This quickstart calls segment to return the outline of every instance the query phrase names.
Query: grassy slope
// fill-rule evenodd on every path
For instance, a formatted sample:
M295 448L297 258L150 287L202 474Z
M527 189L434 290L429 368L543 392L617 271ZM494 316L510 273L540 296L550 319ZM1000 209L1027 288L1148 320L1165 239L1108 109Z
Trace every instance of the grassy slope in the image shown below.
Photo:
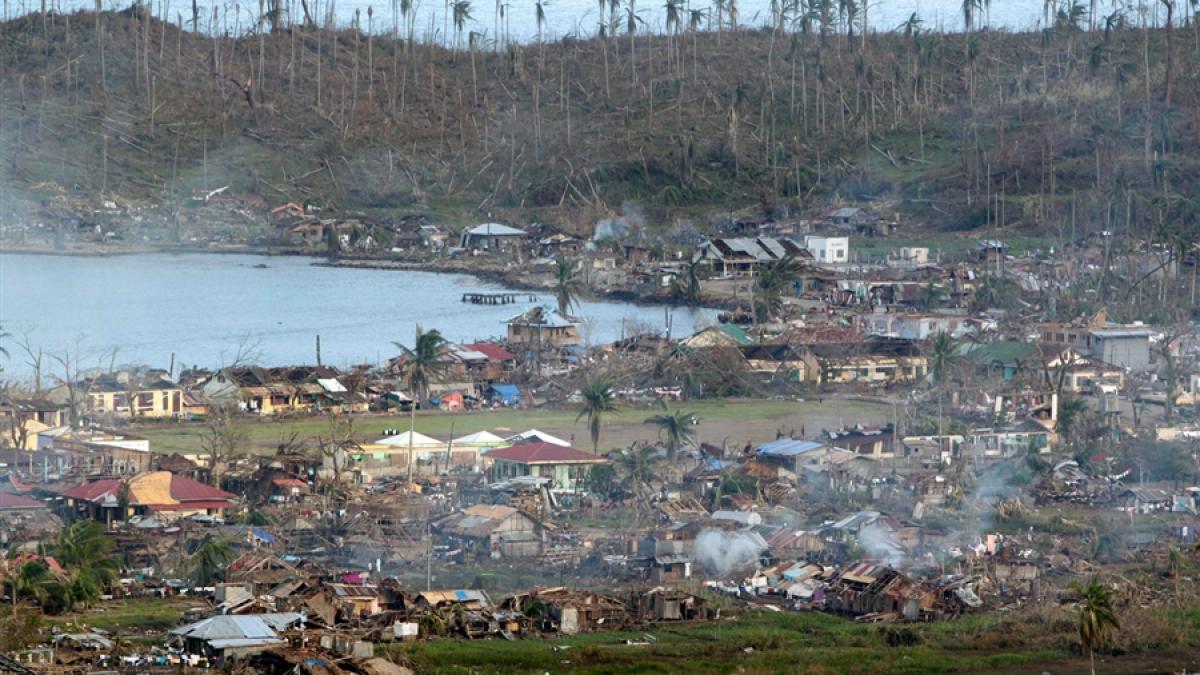
M698 431L702 441L718 444L728 434L731 444L740 445L745 442L771 440L780 425L798 427L803 423L813 431L842 422L879 423L891 412L883 406L867 402L830 399L826 401L751 401L721 400L688 402L681 407L697 414L701 421ZM452 424L454 437L485 430L502 433L506 430L516 432L532 428L564 436L575 432L577 446L585 447L590 443L585 420L576 421L577 412L570 410L501 410L503 411L448 414L438 412L418 414L416 431L442 439L449 438ZM249 443L259 452L272 452L279 442L294 433L304 439L328 432L328 421L320 418L243 421ZM631 437L653 440L656 431L642 421L658 412L644 408L623 408L608 419L602 446L627 444ZM199 452L202 426L197 424L173 424L138 431L150 440L154 451L189 453ZM358 417L355 422L355 432L363 441L379 438L385 428L408 429L408 415Z
M1073 214L1080 230L1124 217L1125 190L1135 197L1176 192L1196 178L1200 164L1196 123L1191 114L1199 71L1191 31L1177 30L1175 108L1162 108L1164 33L1149 34L1149 107L1144 94L1143 33L1131 30L1088 34L1063 29L1047 37L1031 34L872 36L863 55L838 36L771 35L762 31L689 35L671 44L661 36L639 38L631 60L628 40L578 40L501 52L458 53L419 45L409 53L386 39L313 30L216 41L126 12L19 19L0 25L0 179L7 210L54 213L59 201L99 192L184 206L184 237L198 228L252 236L263 231L253 218L209 212L183 200L194 190L230 184L253 210L289 199L388 215L428 209L452 225L492 216L584 224L631 201L643 206L653 226L679 217L756 206L796 205L833 197L900 197L908 225L930 221L957 229L997 221L996 204L1003 201L1004 229L1069 236ZM169 211L147 214L149 236L174 236ZM1148 223L1155 215L1134 201L1133 225ZM1148 128L1156 161L1145 161L1140 134ZM252 81L253 108L235 82Z

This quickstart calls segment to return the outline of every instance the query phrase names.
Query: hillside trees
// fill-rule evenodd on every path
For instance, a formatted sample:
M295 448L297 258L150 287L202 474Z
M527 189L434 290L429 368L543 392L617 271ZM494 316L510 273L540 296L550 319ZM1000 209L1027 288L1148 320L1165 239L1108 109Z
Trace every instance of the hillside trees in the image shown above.
M1089 8L1066 7L1062 21L1047 34L932 33L914 15L893 35L852 30L867 21L868 3L820 1L801 7L778 3L765 32L738 25L736 5L724 0L703 11L670 1L667 40L646 29L641 5L608 3L602 37L551 42L544 34L535 46L499 39L496 50L476 50L469 2L447 4L457 46L471 48L471 59L453 58L446 46L420 41L412 2L398 0L391 29L377 34L372 11L364 25L335 29L318 17L280 16L278 2L266 2L254 25L223 14L163 17L148 8L78 15L33 15L0 24L0 177L19 196L32 198L32 185L50 185L186 203L193 191L228 185L271 202L298 201L344 208L398 208L438 200L470 214L544 208L584 220L632 199L667 217L681 209L757 204L797 204L819 196L902 194L913 217L949 224L1060 230L1064 241L1090 227L1144 233L1156 216L1137 202L1150 195L1176 193L1200 174L1194 116L1198 56L1176 39L1175 16L1160 29L1133 29L1115 11L1095 33L1077 30ZM986 6L967 0L968 26L986 24ZM685 23L693 62L686 68Z

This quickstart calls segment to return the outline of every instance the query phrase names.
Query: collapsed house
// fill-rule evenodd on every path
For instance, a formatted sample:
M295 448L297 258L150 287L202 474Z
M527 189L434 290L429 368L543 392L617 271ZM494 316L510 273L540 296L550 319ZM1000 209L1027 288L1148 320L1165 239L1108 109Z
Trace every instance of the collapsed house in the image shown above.
M869 561L859 561L844 568L834 576L824 591L825 610L854 617L856 621L882 621L900 618L910 621L929 621L952 618L983 605L974 589L979 579L972 577L948 578L936 585L917 581L888 565Z
M620 600L590 591L581 591L563 587L535 589L529 593L519 593L506 600L502 607L519 612L530 618L532 626L535 630L569 635L600 630L616 630L626 626L631 620L628 605Z

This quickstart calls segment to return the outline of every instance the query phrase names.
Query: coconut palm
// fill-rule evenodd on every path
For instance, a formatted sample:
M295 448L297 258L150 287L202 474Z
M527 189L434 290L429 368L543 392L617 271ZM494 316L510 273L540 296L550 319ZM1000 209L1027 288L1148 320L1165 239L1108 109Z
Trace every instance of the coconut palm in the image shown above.
M549 0L536 0L535 5L535 14L537 30L537 39L540 45L543 41L543 31L546 20L545 8L549 5Z
M415 414L418 402L427 400L431 383L442 380L449 364L442 357L441 351L446 341L437 329L426 332L417 324L413 347L409 348L398 342L392 343L404 352L403 356L402 369L405 385L413 399L410 404L410 428L407 478L411 481L413 470L413 438L415 434Z
M680 30L682 23L682 18L683 6L681 0L666 0L664 7L666 13L665 22L666 30L668 34L674 33L677 34Z
M683 278L676 276L672 282L672 292L676 297L683 298L690 305L697 305L701 299L701 274L705 261L693 258L685 267Z
M586 292L586 286L580 276L578 261L559 257L556 262L554 288L555 299L559 313L565 317L569 316L571 310L579 305L579 298Z
M471 19L471 4L469 0L457 0L451 5L452 14L452 18L456 33L455 44L456 50L460 42L461 35L467 21Z
M201 586L209 585L223 574L225 570L235 559L236 555L228 539L224 538L216 538L209 536L204 540L193 554L189 562L190 572L193 582Z
M602 425L604 417L608 414L617 410L614 396L612 379L604 375L590 375L581 390L583 405L576 419L576 423L586 416L594 453L598 451Z
M1060 437L1067 442L1071 442L1078 431L1079 423L1089 409L1087 404L1083 399L1075 397L1063 397L1058 405L1056 429Z
M1063 604L1076 604L1080 607L1079 626L1079 633L1082 647L1088 651L1092 675L1095 675L1094 652L1101 647L1109 632L1120 628L1112 603L1112 592L1100 582L1094 575L1086 585L1074 581L1069 587L1073 595L1065 599Z
M403 351L401 368L405 385L419 401L423 401L428 395L432 384L442 378L448 365L442 358L441 349L447 342L437 329L425 331L417 324L413 346L410 348L399 342L392 343Z
M782 308L782 299L786 291L798 278L803 268L803 262L790 255L788 255L763 268L755 283L754 309L758 320L765 321L780 312Z
M919 33L921 24L923 23L916 12L913 12L908 19L897 27L897 30L902 31L906 37L911 39L913 36Z
M643 509L648 503L642 497L651 493L651 482L658 478L654 468L658 460L657 448L641 444L636 444L615 457L616 463L624 477L624 482L627 490L634 495L634 509L639 521L643 513Z
M693 413L672 408L663 400L662 407L662 414L645 419L645 424L652 424L658 428L660 437L665 442L668 453L668 461L674 462L679 449L684 445L695 440L696 432L693 426L697 418Z
M951 371L957 364L956 343L945 330L936 334L930 342L927 355L928 366L938 398L938 437L944 437L944 397L947 379Z
M107 535L102 525L93 521L77 521L66 527L61 533L51 550L56 558L62 565L86 571L89 581L106 588L116 580L120 566L113 554L115 543L113 539Z
M27 561L18 569L17 574L8 579L9 592L13 602L13 615L16 616L19 602L22 597L31 597L39 603L44 599L46 592L46 584L52 577L47 567L39 561Z

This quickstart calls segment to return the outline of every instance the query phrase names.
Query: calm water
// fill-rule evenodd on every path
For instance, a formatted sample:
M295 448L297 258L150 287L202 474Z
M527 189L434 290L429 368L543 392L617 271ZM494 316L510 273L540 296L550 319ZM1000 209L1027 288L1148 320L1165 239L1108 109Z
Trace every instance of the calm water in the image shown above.
M508 39L527 42L535 39L538 33L536 14L537 0L471 0L470 15L463 28L462 42L466 43L468 32L480 33L485 44L501 33ZM961 0L882 0L868 3L868 15L873 31L892 31L915 11L926 29L962 30ZM542 29L544 39L555 39L570 35L592 36L597 32L599 18L599 0L542 0L545 22ZM357 9L363 30L368 29L367 8L373 9L372 31L380 35L392 30L394 18L399 18L398 1L388 0L309 0L310 12L321 21L331 6L338 25L350 25ZM990 4L983 22L990 27L1014 30L1032 30L1041 27L1044 0L1011 0ZM447 7L455 3L444 0L415 0L414 34L420 40L453 43L455 30L452 21L447 25ZM221 31L231 32L249 27L258 13L258 3L253 0L229 1L199 0L201 27L207 29L214 5L220 9L222 17L215 26ZM760 26L770 22L771 0L735 0L740 26ZM636 10L644 30L662 32L665 16L665 0L636 0ZM157 16L166 15L172 21L181 13L190 22L192 0L146 0ZM65 11L94 8L95 0L47 0L47 5ZM39 9L43 0L6 0L5 6L10 15ZM684 7L706 10L714 17L711 0L689 0ZM126 9L132 0L100 0L105 9ZM302 16L299 0L282 0L298 21ZM504 7L507 28L496 26L497 6ZM1111 12L1111 2L1100 2L1097 9L1103 14ZM624 18L628 0L623 0L618 15ZM1157 3L1143 2L1154 13Z
M259 363L279 365L315 362L315 336L320 333L324 363L341 366L357 363L378 363L397 352L392 341L411 343L416 324L440 330L449 340L466 341L504 335L504 321L530 305L478 306L461 303L463 292L500 290L468 276L414 271L360 270L311 266L313 258L191 254L149 254L107 257L72 257L29 255L0 255L0 322L7 333L28 334L49 353L81 347L85 366L108 365L110 352L116 350L115 363L166 367L173 352L177 364L213 367L231 362L244 342L255 344ZM585 302L575 313L585 321L580 333L591 344L613 340L636 327L663 330L665 308L606 302ZM715 310L673 309L673 335L687 334L714 321ZM10 357L2 362L8 377L28 376L19 351L9 342Z

